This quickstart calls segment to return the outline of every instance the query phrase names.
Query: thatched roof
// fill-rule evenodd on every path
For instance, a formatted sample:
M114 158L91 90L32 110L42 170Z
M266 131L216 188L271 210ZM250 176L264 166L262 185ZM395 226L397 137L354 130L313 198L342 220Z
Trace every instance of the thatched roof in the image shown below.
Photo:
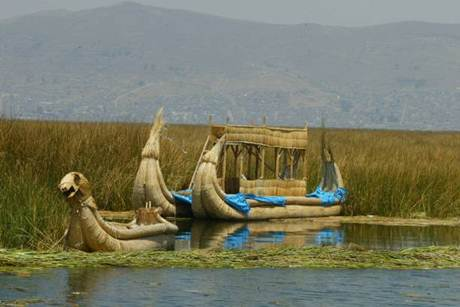
M307 128L303 129L295 128L282 128L278 127L256 126L219 125L211 126L211 134L217 138L221 138L224 134L226 143L240 143L273 147L296 149L306 149L308 144L308 132Z

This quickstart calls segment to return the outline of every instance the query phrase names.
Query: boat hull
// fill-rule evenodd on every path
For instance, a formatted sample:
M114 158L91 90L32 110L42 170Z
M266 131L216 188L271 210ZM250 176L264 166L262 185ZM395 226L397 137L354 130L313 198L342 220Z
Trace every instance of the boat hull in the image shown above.
M100 251L104 252L123 251L134 251L147 250L168 249L172 248L174 244L174 235L178 230L177 226L162 219L159 223L150 225L122 224L109 223L103 220L94 206L82 205L75 213L72 217L73 222L69 228L69 233L73 233L72 237L68 237L66 241L66 246L70 248L74 248L90 252ZM74 235L78 232L78 236Z
M271 206L252 200L247 202L251 205L250 211L245 214L233 208L225 202L226 194L219 185L217 178L217 164L219 155L223 145L221 140L206 154L201 163L196 174L193 192L193 203L192 208L194 216L202 218L209 218L227 220L259 220L289 218L300 218L329 216L340 215L342 207L340 204L334 204L327 206L323 206L318 198L286 196L286 203L285 207Z

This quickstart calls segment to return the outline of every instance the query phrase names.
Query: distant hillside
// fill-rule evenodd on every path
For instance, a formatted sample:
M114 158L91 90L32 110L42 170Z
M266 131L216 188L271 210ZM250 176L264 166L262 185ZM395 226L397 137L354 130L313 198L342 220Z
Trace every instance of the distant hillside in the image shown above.
M217 121L229 117L234 122L254 122L267 115L270 123L298 125L307 121L316 126L323 116L331 126L418 129L460 129L460 26L411 22L359 28L347 28L305 24L289 26L248 22L182 11L156 8L128 2L115 6L74 12L56 11L31 15L0 22L0 113L28 118L150 121L157 106L164 105L170 121L205 122L209 113L214 115Z

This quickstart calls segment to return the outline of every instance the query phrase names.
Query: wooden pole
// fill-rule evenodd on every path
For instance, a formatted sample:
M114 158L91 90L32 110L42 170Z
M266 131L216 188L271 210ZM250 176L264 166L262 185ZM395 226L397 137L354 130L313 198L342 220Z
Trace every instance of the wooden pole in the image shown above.
M255 147L254 150L255 165L254 174L254 179L257 179L258 177L260 164L259 163L259 148L257 147Z
M304 149L303 154L303 173L304 179L307 183L308 175L307 156L307 150ZM305 121L305 125L304 129L307 130L308 128L308 123L309 122Z
M308 170L307 163L307 152L308 151L304 150L303 157L303 174L305 182L307 179L307 177L308 173L307 175Z
M247 164L247 173L250 178L251 173L252 159L252 149L251 147L247 147L247 152L248 156L247 161L248 161ZM250 179L249 177L248 179Z
M279 177L279 173L280 167L279 163L280 157L280 152L279 148L275 148L275 179L278 179Z
M290 179L293 179L294 167L294 156L293 151L291 148L289 151L289 165L290 175L289 173Z
M233 154L234 160L233 170L234 170L235 177L238 177L238 173L237 175L238 170L238 166L239 150L239 146L237 145L231 145L231 149Z
M244 158L246 155L246 150L243 144L242 146L241 144L242 148L241 146L240 160L239 175L240 179L243 174L244 176L244 170L243 172L244 166Z
M233 155L234 159L233 164L233 175L231 190L232 188L232 193L240 191L239 190L239 179L240 177L238 165L238 161L239 157L240 149L238 145L233 145L235 146L232 146Z
M282 165L283 179L287 178L284 176L289 175L285 173L288 172L288 164L289 166L288 157L288 150L286 149L282 149Z
M263 179L264 178L265 162L265 147L262 147L261 150L261 164L260 179Z

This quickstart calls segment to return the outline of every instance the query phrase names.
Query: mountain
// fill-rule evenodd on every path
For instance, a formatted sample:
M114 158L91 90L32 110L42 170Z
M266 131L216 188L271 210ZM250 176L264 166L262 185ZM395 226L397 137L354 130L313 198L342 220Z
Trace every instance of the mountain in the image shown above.
M205 122L209 114L213 114L216 121L230 120L238 123L259 122L265 114L271 124L301 125L306 121L317 126L323 116L329 126L409 129L460 130L460 25L407 22L357 28L323 26L315 24L281 25L259 23L230 19L185 11L159 8L127 2L115 6L79 11L53 11L0 21L0 113L25 118L45 118L69 120L104 120L149 121L157 107L164 105L170 121L183 122Z

